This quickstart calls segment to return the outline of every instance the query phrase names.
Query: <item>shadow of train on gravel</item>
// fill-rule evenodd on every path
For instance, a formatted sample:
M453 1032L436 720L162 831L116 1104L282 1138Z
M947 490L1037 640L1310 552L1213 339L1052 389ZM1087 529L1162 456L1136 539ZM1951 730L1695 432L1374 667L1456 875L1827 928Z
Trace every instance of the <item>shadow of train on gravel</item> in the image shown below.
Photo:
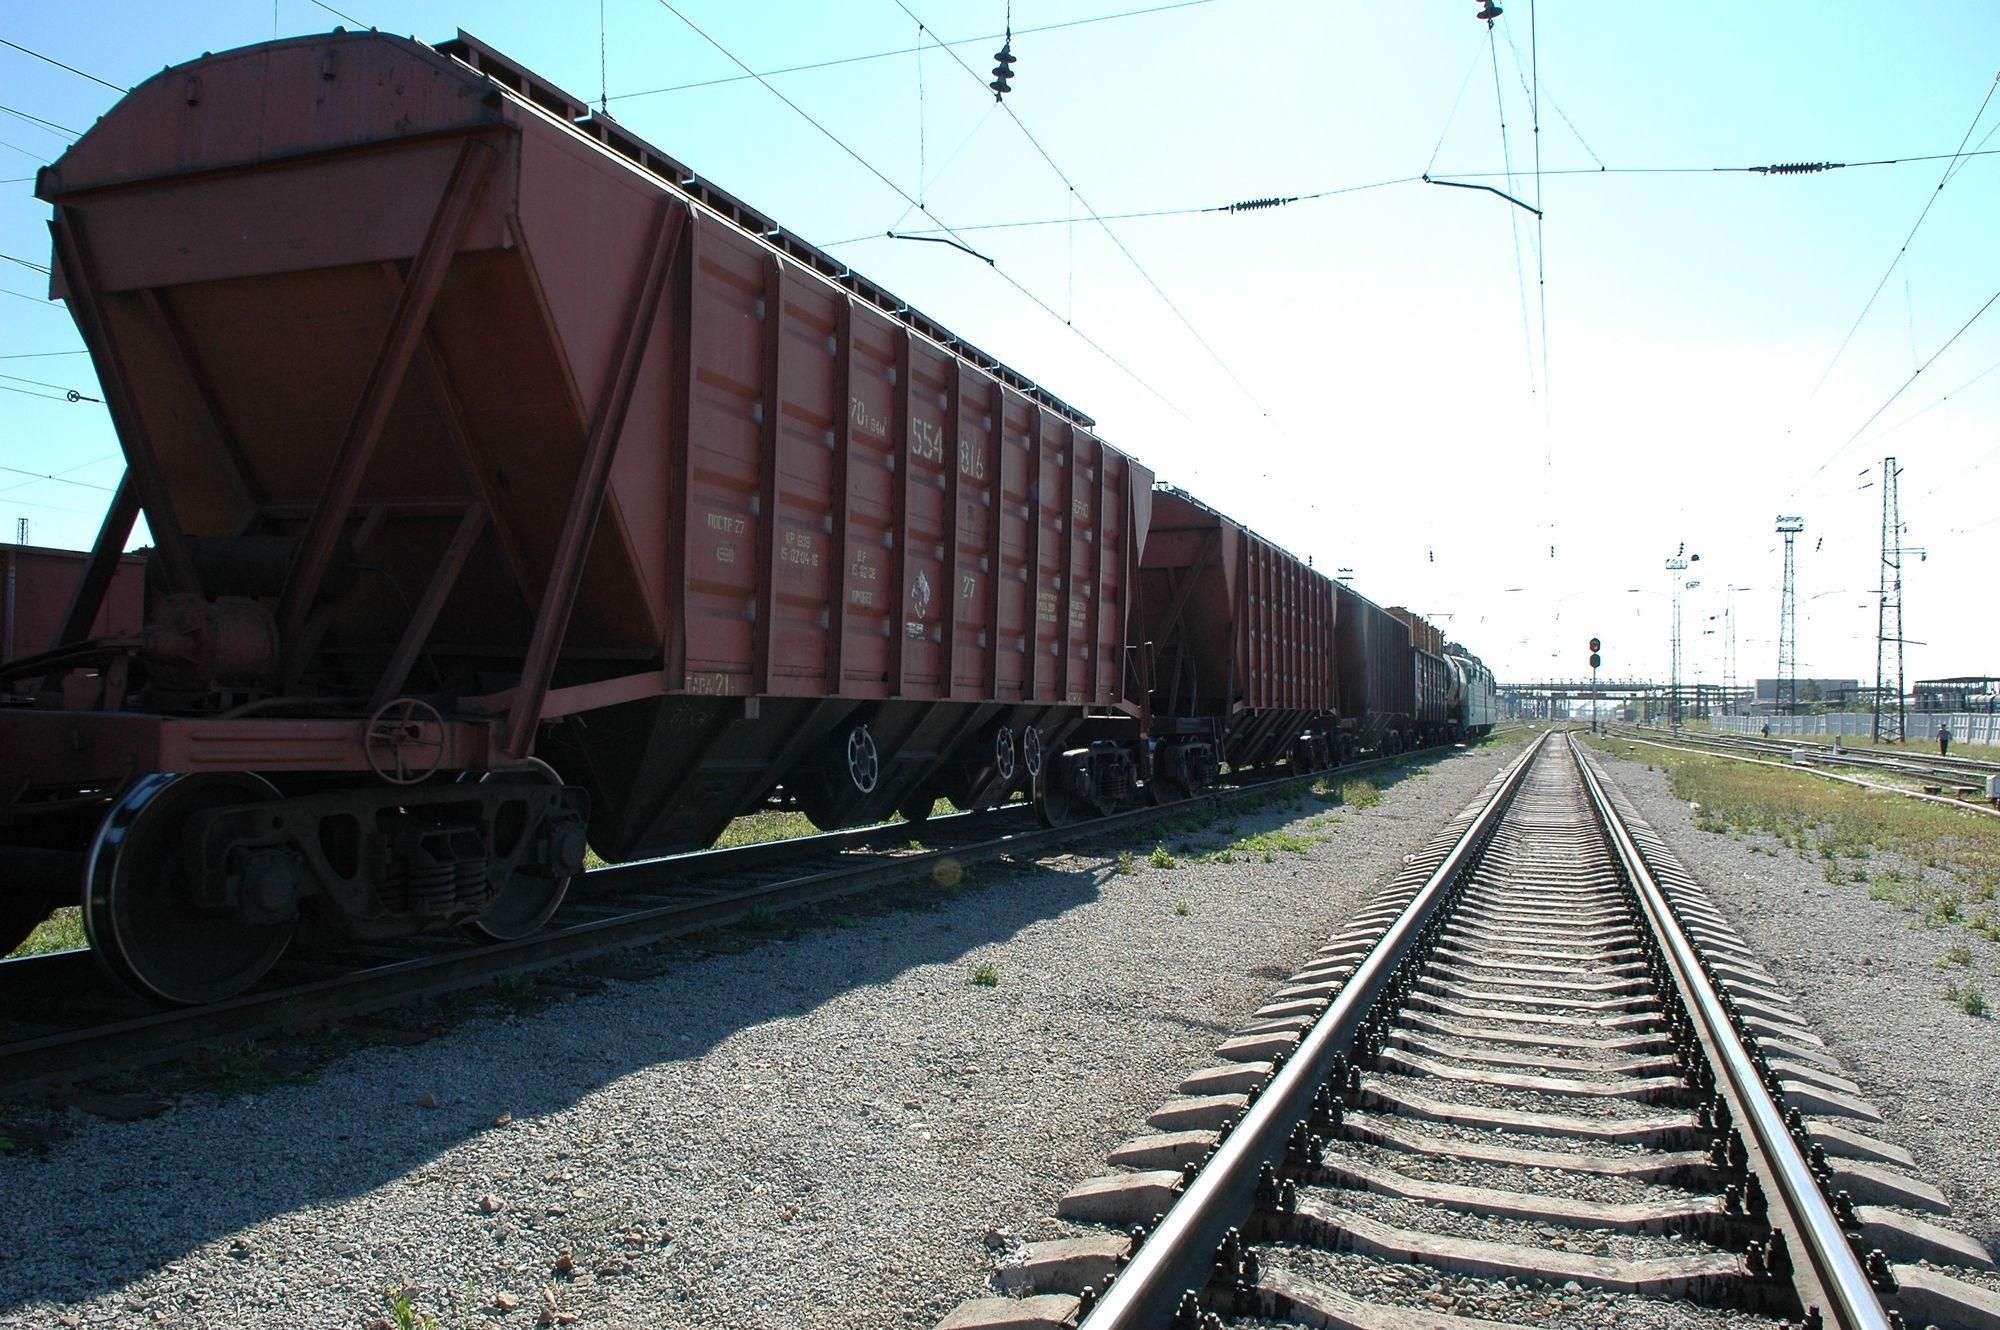
M743 950L672 962L660 975L499 1020L477 1016L418 1046L372 1046L330 1063L315 1080L224 1100L198 1094L159 1118L124 1124L86 1119L43 1154L0 1158L0 1319L38 1300L69 1304L114 1293L243 1229L307 1207L336 1204L406 1177L495 1129L502 1113L518 1125L567 1110L631 1073L670 1063L694 1063L734 1035L765 1023L800 1017L851 992L889 983L918 966L960 964L971 953L1097 899L1122 879L1102 861L1128 849L1141 860L1156 841L1198 854L1341 807L1336 796L1307 793L1250 810L1220 812L1199 828L1175 823L1138 839L1080 841L1074 853L1092 860L1089 866L981 865L971 886L909 908L896 906L862 920L855 930L816 928ZM530 1070L509 1054L520 1026L571 1023L574 1035ZM1429 768L1436 758L1356 776L1385 790ZM427 1092L438 1099L434 1110L418 1103Z

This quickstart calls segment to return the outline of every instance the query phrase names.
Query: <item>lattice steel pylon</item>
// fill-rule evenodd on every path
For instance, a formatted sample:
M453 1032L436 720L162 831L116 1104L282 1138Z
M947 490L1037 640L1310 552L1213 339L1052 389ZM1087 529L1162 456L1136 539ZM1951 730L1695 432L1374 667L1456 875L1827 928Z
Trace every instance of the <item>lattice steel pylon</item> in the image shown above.
M1804 528L1803 517L1782 515L1777 518L1776 531L1783 536L1784 544L1776 706L1782 714L1792 714L1797 708L1796 647L1795 538Z
M1882 465L1882 516L1878 602L1877 668L1873 738L1902 742L1907 736L1904 690L1902 563L1903 556L1898 485L1900 470L1893 456L1884 458ZM1892 684L1895 690L1893 710L1885 708L1885 690ZM1893 677L1888 672L1893 654Z

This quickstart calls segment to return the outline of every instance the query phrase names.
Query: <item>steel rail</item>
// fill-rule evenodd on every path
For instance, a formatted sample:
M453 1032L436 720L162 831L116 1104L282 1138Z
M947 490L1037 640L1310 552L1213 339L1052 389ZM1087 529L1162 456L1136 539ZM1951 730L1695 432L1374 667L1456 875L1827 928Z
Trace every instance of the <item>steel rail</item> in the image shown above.
M1985 804L1867 779L1829 769L1839 764L1831 759L1807 764L1777 761L1773 755L1759 756L1721 746L1628 736L1621 733L1613 736L1628 742L1671 751L1754 765L1806 775L1933 804L1986 817L2000 817L2000 807L1988 808ZM1871 768L1877 775L1898 774Z
M1774 756L1804 751L1815 761L1939 778L2000 775L2000 762L1954 755L1933 755L1919 750L1866 747L1844 747L1837 750L1829 743L1819 742L1817 736L1773 736L1769 738L1732 732L1697 732L1684 730L1674 742L1720 751L1732 750ZM1628 739L1653 739L1657 736L1637 727L1620 726L1606 731L1613 736Z
M1890 1330L1888 1316L1810 1168L1786 1126L1783 1112L1764 1084L1756 1064L1732 1024L1721 997L1702 966L1700 956L1597 775L1571 735L1568 745L1620 868L1632 888L1678 984L1684 1006L1693 1020L1777 1187L1779 1204L1804 1252L1805 1264L1794 1261L1795 1275L1808 1269L1827 1303L1821 1310L1834 1330ZM1809 1312L1814 1305L1808 1289L1801 1298Z
M1304 1117L1339 1055L1345 1053L1392 972L1461 873L1475 863L1548 736L1545 732L1508 768L1499 788L1367 955L1288 1058L1081 1322L1078 1330L1155 1330L1169 1323L1183 1294L1207 1284L1217 1249L1228 1229L1252 1211L1261 1166L1281 1158L1294 1124Z
M1349 777L1438 750L1419 751L1203 793L1187 799L1051 828L1036 827L978 841L850 864L697 900L650 906L504 943L462 947L196 1007L160 1012L0 1045L0 1097L181 1056L202 1046L261 1037L385 1009L421 997L472 987L504 974L540 970L741 921L757 910L781 911L903 883L949 859L961 865L1035 853L1140 828L1163 818L1287 790L1327 776ZM671 869L674 858L592 871L609 875ZM51 963L55 957L29 957L0 964ZM58 953L78 960L87 953ZM881 835L880 826L862 834ZM857 833L830 833L836 839Z

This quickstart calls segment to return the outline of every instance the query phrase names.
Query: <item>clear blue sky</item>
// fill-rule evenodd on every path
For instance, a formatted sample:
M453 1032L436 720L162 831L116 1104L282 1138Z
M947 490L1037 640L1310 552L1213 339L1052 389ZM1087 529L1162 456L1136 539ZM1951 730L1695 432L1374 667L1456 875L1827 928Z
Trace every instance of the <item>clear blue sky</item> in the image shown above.
M1770 676L1774 668L1779 571L1773 517L1799 511L1802 673L1873 676L1879 490L1858 473L1894 450L1903 465L1914 675L2000 670L2000 621L1987 607L2000 548L2000 307L1975 324L1856 439L1886 399L2000 287L2000 8L1978 3L1685 3L1653 6L1511 1L1492 36L1468 0L1332 6L1302 0L1213 0L1097 24L1029 30L1146 6L1149 0L1014 5L1017 125L982 87L1007 7L903 0L927 26L923 57L911 55L772 76L768 81L908 195L921 195L935 222L656 0L589 5L342 0L359 21L435 41L464 25L1094 414L1106 438L1385 603L1408 603L1440 621L1512 678L1582 668L1583 639L1604 638L1612 674L1665 673L1668 631L1663 560L1683 542L1703 556L1687 599L1688 671L1718 681L1724 669L1722 614L1735 594L1741 674ZM195 55L342 21L306 0L176 6L131 1L0 9L0 35L121 86ZM0 392L0 476L4 536L26 515L38 543L85 545L117 470L116 444L101 407ZM722 4L674 1L720 45L759 71L919 45L919 26L896 2ZM46 210L30 195L35 164L60 154L63 135L0 113L0 253L47 263ZM0 104L80 130L117 96L101 85L0 46ZM0 356L75 350L65 312L0 295ZM1091 218L1404 181L1271 210L1153 217L1110 222L1146 275ZM880 236L942 221L1133 372L1108 361L984 264L944 247ZM1994 153L1798 176L1635 169ZM0 360L0 385L95 388L81 355ZM1487 193L1427 186L1422 173L1506 188L1545 207L1546 343L1537 281L1536 218ZM1825 371L1928 200L1923 225L1830 374ZM42 276L1 260L0 288L37 297ZM1541 165L1536 179L1529 65L1539 64ZM960 69L934 42L973 36ZM1077 189L1069 190L1023 131L1024 124Z

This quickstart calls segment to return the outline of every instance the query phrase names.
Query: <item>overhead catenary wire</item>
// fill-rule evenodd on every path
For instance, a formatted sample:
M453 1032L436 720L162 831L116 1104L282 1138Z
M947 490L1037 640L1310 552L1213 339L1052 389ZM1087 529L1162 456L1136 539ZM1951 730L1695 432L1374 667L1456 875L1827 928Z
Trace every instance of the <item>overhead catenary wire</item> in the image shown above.
M1477 68L1483 42L1475 42L1472 57L1468 62L1460 84L1425 170L1427 175L1434 166L1453 124L1472 76Z
M1205 214L1233 214L1260 211L1347 194L1418 182L1423 177L1412 175L1354 185L1341 186L1298 194L1219 203L1102 214L1104 221L1116 221L1191 216ZM960 233L1071 225L1074 216L1065 216L962 225L953 228ZM826 248L881 238L880 232L869 233L830 242Z
M45 297L28 295L8 288L0 288L0 294L31 302L40 307L58 312L67 312L64 306Z
M50 274L50 269L46 266L13 255L0 252L0 260L5 260L37 272L45 276Z
M1502 28L1501 35L1507 42L1514 57L1517 74L1521 79L1524 93L1537 102L1544 99L1583 149L1601 169L1606 164L1537 76L1531 88L1518 47L1513 41L1510 30ZM1531 3L1530 14L1531 34L1534 26L1534 12Z
M7 105L0 105L0 112L72 139L78 137L80 132L54 122Z
M1434 171L1277 197L1292 204L1425 181L1434 184L1504 178L1507 172L1464 171ZM1567 167L1544 167L1541 176L1608 176L1646 174L1771 174L1771 165L1714 165L1710 166ZM1240 202L1178 206L1104 214L1105 220L1114 221L1188 217L1212 213L1232 213L1252 210ZM955 229L959 233L1065 225L1069 219L1053 217L958 225ZM1917 164L1951 158L1953 154L1941 152L1826 165L1830 170ZM827 243L828 247L882 238L882 232L876 231ZM2000 148L1990 152L1968 153L1966 157L2000 155Z
M871 175L934 222L961 247L976 254L951 228L876 166L765 78L751 70L749 65L690 19L669 0L658 0L659 4L708 44L752 77ZM1062 322L1077 337L1135 383L1176 414L1185 418L1185 413L1179 405L1115 355L1017 279L989 260L991 269L1017 291L1050 316Z
M756 71L619 94L613 98L621 100L695 90L732 83L813 71L910 55L920 51L919 45L828 59L761 71ZM1172 2L1112 13L1039 25L1021 29L1017 35L1037 34L1156 14L1210 4L1218 0L1172 0ZM942 47L980 45L1001 37L999 33L944 40L932 32L932 41Z
M1525 279L1518 220L1511 209L1508 213L1511 250L1516 263L1517 293L1519 298L1527 376L1531 395L1537 392L1533 341L1525 293ZM1497 57L1497 41L1493 35L1493 24L1489 20L1487 44L1495 91L1500 143L1507 188L1504 196L1518 202L1505 115L1504 98Z
M1033 148L1159 298L1183 325L1201 348L1240 392L1263 417L1269 418L1269 410L1207 339L1094 207L1073 179L1060 166L1010 103L1002 103L1001 107L1013 121ZM951 47L945 47L946 52L968 75L984 87L986 82ZM922 22L904 0L892 0L913 21Z
M1810 484L1849 449L1902 395L1933 364L1953 345L1995 304L2000 302L2000 290L1996 290L1976 311L1894 390L1842 444L1822 462L1792 494Z
M307 0L317 7L342 19L346 22L362 28L371 26L362 21L326 3L322 0Z
M1540 131L1540 86L1535 2L1529 0L1531 107L1533 139L1536 216L1535 248L1536 254L1540 339L1542 358L1542 393L1545 429L1548 423L1550 387L1546 275L1545 226L1546 211L1543 200ZM1552 470L1552 441L1545 443L1545 470Z
M71 404L100 402L100 399L83 394L73 389L63 389L49 384L46 391L39 387L26 387L0 382L0 390L43 399ZM15 470L11 468L0 467L0 470Z
M1983 118L1996 90L2000 88L2000 73L1996 73L1994 82L1990 84L1975 116L1968 124L1959 144L1935 188L1929 193L1915 221L1831 358L1815 383L1809 398L1816 397L1847 349L1893 273L1903 261L1911 244L1954 172L1974 131Z
M0 470L13 474L29 477L35 482L52 482L109 493L116 493L115 487L71 479L62 473L40 473L9 466L0 465ZM80 468L68 468L72 470Z
M107 88L122 95L129 90L119 85L35 50L4 38L0 38L0 44Z
M61 479L75 472L112 460L122 458L122 453L113 452L98 456L65 468L51 475L44 475L40 473L21 473L32 475L31 479L20 481L4 486L0 486L0 495L11 494L51 479Z
M1543 169L1546 176L1663 174L1720 174L1743 173L1771 176L1787 176L1805 173L1799 168L1810 168L1813 173L1832 171L1893 166L2000 155L2000 148L1964 151L1910 154L1862 160L1750 164L1563 167ZM1434 171L1430 174L1465 179L1498 178L1508 173L1489 171Z

